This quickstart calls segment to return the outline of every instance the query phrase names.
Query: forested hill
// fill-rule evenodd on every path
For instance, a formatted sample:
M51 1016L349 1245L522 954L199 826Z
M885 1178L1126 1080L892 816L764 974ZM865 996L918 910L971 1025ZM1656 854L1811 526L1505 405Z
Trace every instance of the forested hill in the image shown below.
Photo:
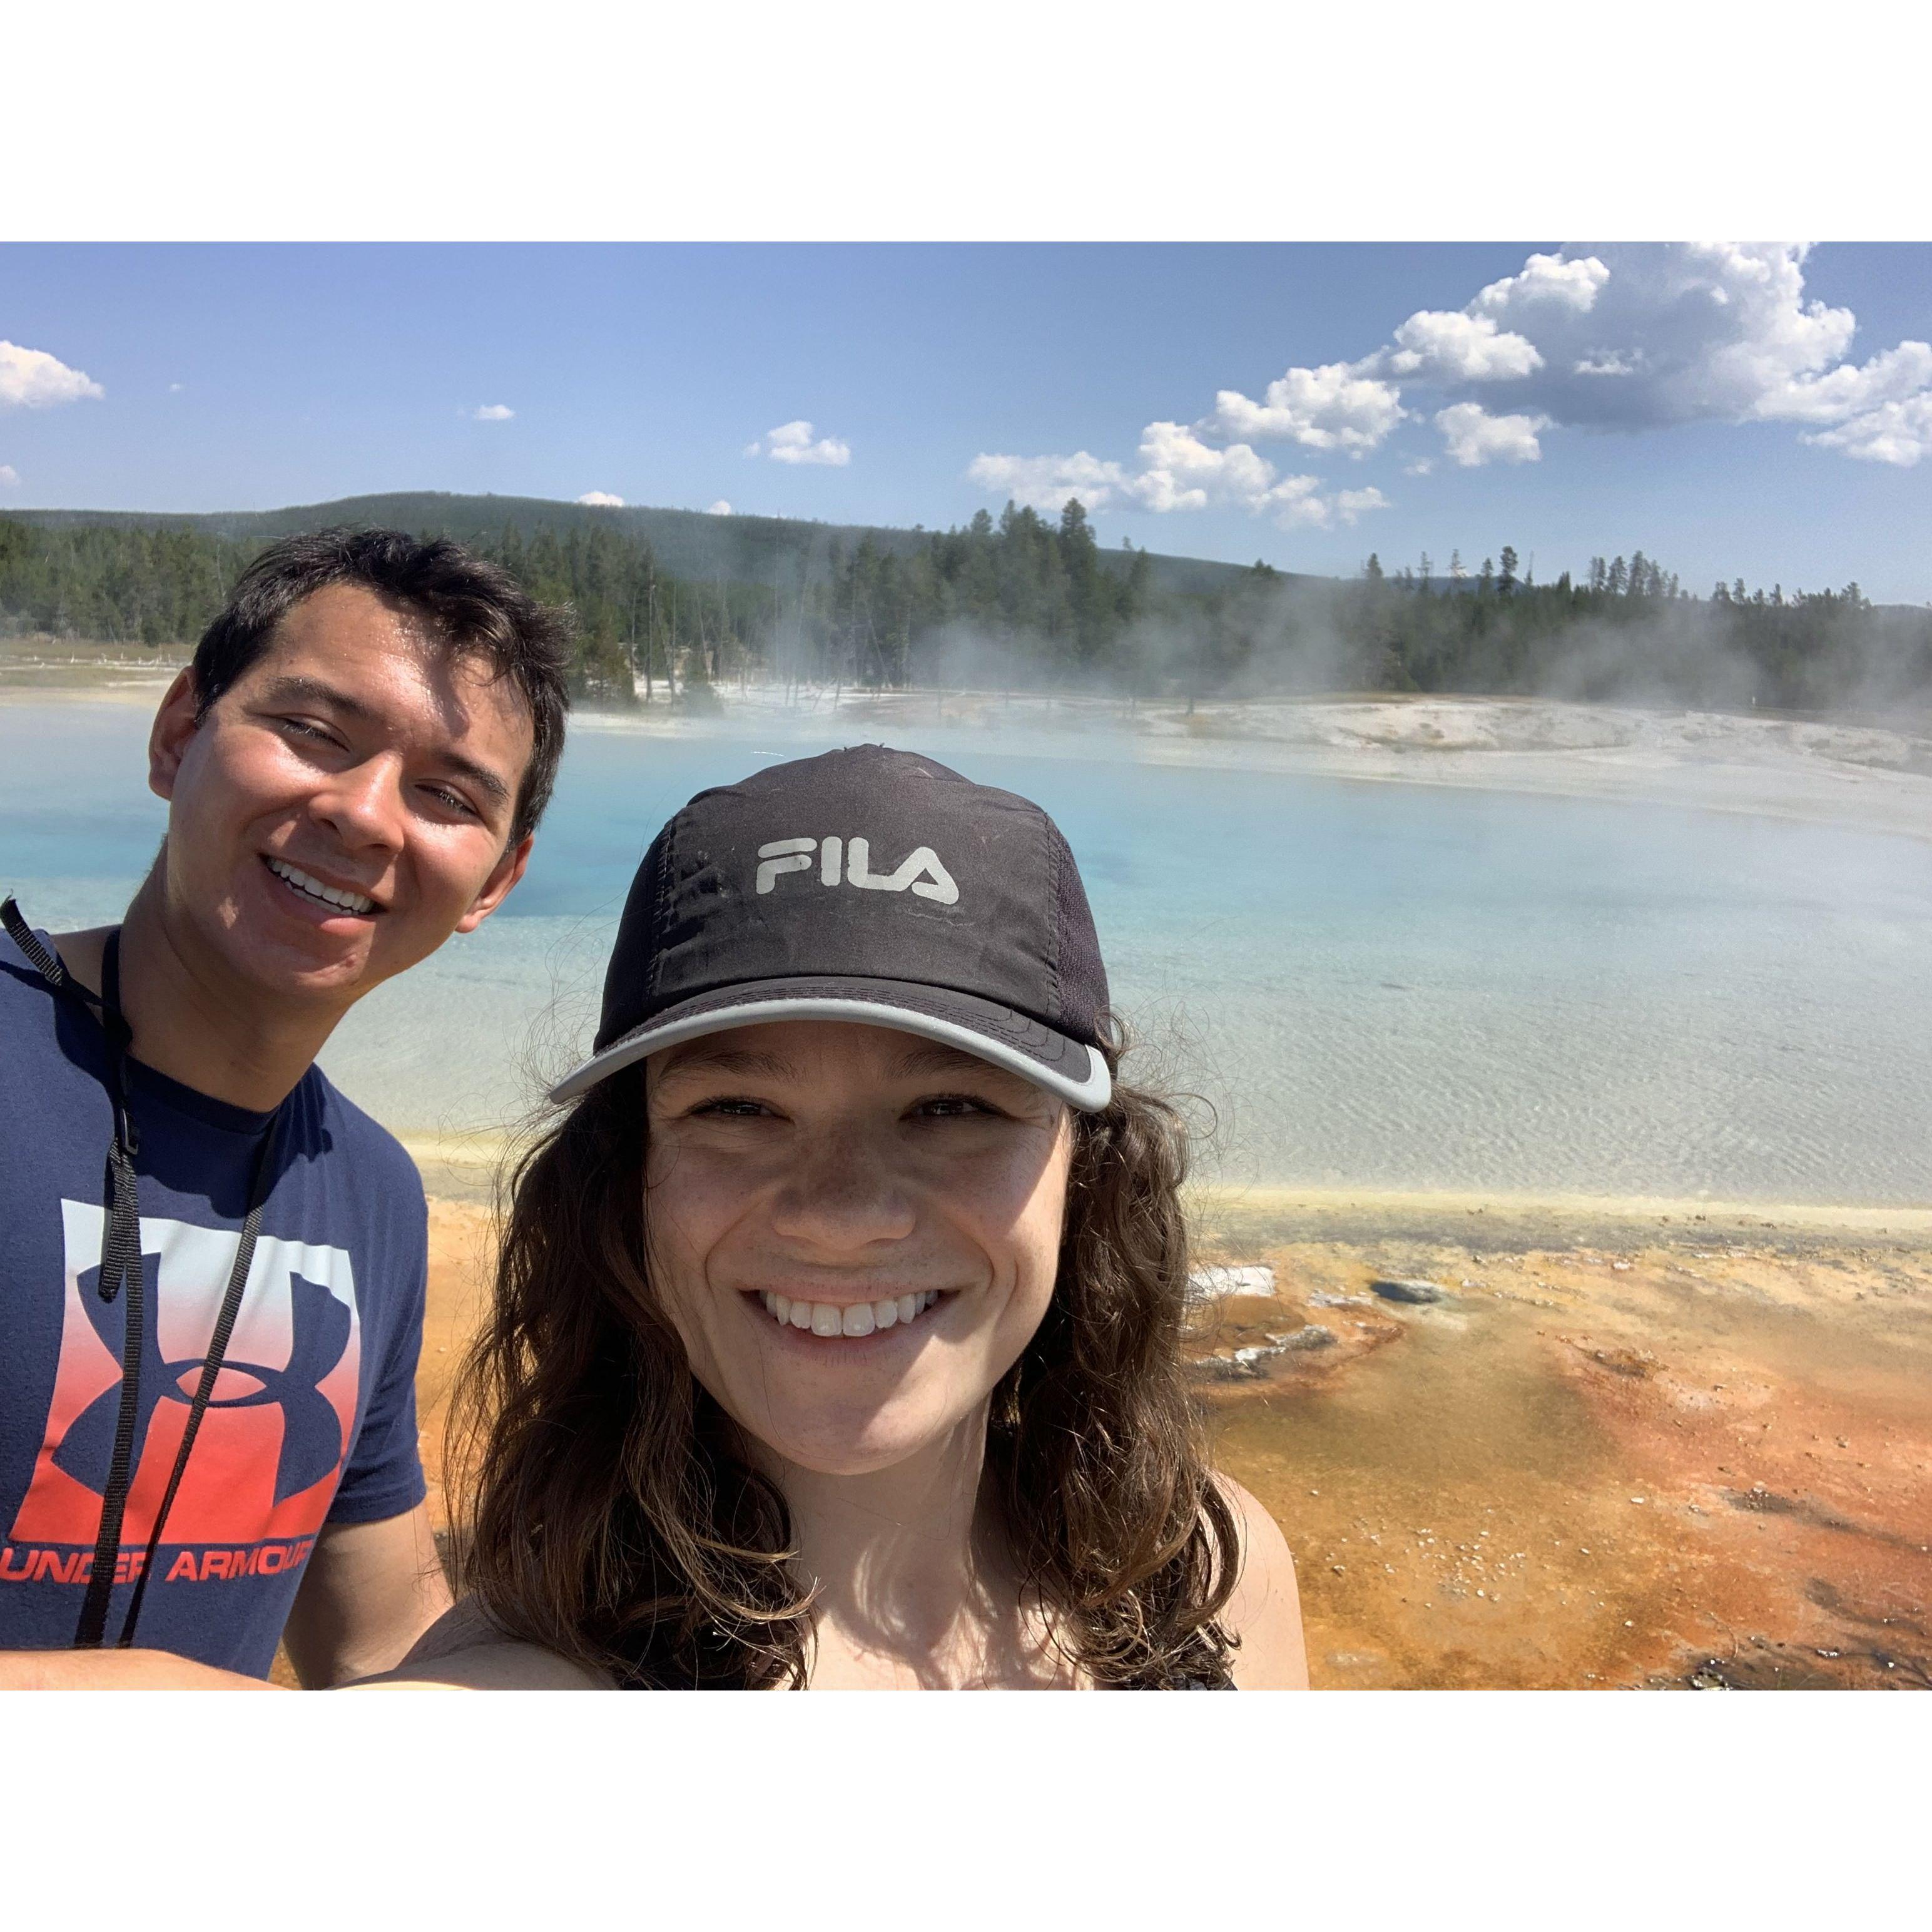
M1079 688L1189 697L1340 691L1525 693L1790 712L1906 717L1932 724L1932 609L1874 606L1856 584L1810 592L1719 583L1703 598L1640 550L1538 584L1509 544L1472 573L1453 554L1446 582L1428 562L1389 573L1372 554L1358 578L1336 580L1102 548L1077 501L1052 520L1014 505L946 532L884 530L491 497L398 494L228 518L32 512L0 516L0 634L178 647L199 637L250 559L277 536L338 524L384 524L461 538L548 602L571 605L578 632L572 683L586 700L623 705L666 697L703 709L720 682L770 679L871 687Z
M439 531L468 543L499 540L513 529L526 543L544 530L566 541L572 532L600 526L648 542L661 569L691 581L762 585L788 594L830 580L836 552L850 554L868 538L874 550L908 562L926 548L932 533L920 528L839 525L814 521L639 506L602 507L546 499L426 492L383 493L268 511L190 514L18 509L4 513L14 520L43 528L114 526L190 530L233 542L260 543L287 534L340 524ZM1245 566L1146 552L1152 586L1166 594L1196 598L1229 590L1244 578ZM1122 574L1142 553L1101 548L1096 555L1102 569Z

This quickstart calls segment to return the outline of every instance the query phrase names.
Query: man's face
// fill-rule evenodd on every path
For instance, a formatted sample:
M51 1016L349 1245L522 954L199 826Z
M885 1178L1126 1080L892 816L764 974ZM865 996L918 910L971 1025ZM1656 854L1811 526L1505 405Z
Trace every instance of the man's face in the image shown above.
M286 614L264 654L195 722L192 677L184 673L164 702L151 739L151 788L170 804L164 884L169 914L184 939L210 949L237 978L280 996L341 1007L434 951L452 932L473 931L521 877L532 841L508 842L518 790L533 749L532 721L518 687L478 659L447 653L409 610L362 586L332 585L309 596Z

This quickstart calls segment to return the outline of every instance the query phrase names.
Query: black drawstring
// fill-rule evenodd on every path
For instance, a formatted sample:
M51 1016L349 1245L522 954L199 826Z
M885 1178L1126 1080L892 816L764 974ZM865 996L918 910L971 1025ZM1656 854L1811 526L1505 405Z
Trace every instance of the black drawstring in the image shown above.
M134 1433L140 1410L140 1382L147 1316L145 1270L141 1252L134 1156L139 1148L129 1104L127 1048L130 1038L118 999L118 929L109 934L104 951L101 1018L107 1044L110 1098L113 1108L114 1130L105 1174L103 1247L97 1292L104 1302L112 1304L126 1283L122 1373L114 1438L90 1576L74 1641L76 1647L99 1647L103 1642L132 1468Z
M143 1346L148 1312L140 1236L134 1160L140 1143L132 1119L128 1060L132 1040L119 1001L119 930L110 933L104 950L102 996L98 999L80 986L29 928L10 896L0 906L0 925L55 992L98 1009L107 1046L107 1088L115 1124L104 1177L103 1246L97 1293L111 1304L125 1284L128 1294L117 1421L92 1568L74 1644L78 1648L103 1645L132 1472ZM256 1160L238 1247L171 1474L154 1521L118 1646L130 1648L163 1531L214 1387L244 1293L268 1187L282 1111L278 1108L268 1125Z
M119 1648L130 1648L164 1528L215 1385L245 1291L271 1177L281 1114L279 1108L267 1126L257 1156L238 1249L170 1476L156 1515L119 1640ZM130 1298L129 1315L132 1319L134 1306ZM101 1559L97 1549L96 1574Z

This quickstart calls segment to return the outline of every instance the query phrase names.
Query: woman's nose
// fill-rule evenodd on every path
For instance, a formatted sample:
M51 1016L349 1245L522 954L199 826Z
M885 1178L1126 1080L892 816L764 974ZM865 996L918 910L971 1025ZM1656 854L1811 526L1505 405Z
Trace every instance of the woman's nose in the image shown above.
M778 1193L772 1217L775 1233L832 1252L849 1251L875 1243L904 1240L913 1232L916 1218L911 1191L899 1173L892 1147L878 1136L848 1128L809 1131L800 1135L798 1155Z

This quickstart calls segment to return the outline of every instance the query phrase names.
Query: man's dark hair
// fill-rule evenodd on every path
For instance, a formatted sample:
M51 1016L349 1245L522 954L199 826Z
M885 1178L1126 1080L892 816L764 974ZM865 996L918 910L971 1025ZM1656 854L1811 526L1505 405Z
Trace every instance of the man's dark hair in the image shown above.
M533 751L518 791L512 842L536 828L550 796L562 747L574 624L568 608L538 603L506 570L445 538L422 539L396 530L333 529L281 539L262 551L242 574L226 604L201 637L193 662L199 718L266 652L279 622L302 600L332 584L358 584L403 603L423 617L433 635L453 655L477 655L514 681L530 710L533 728Z

